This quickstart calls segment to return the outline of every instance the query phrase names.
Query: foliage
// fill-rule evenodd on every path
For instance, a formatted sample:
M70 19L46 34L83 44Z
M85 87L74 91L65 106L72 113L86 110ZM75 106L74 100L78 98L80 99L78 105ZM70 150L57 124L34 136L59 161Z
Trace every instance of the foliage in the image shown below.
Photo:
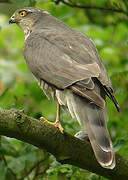
M115 93L121 107L121 113L116 112L114 105L113 105L108 98L108 106L109 118L108 127L114 144L115 150L119 152L122 156L128 157L127 153L128 145L128 135L127 131L128 127L128 123L127 119L128 115L128 56L128 39L127 22L128 16L124 12L120 13L112 11L93 9L93 6L108 8L112 7L118 9L128 12L128 4L126 0L122 0L118 1L114 0L107 0L93 1L91 0L86 3L82 0L76 1L74 0L65 2L75 4L76 2L82 5L92 6L92 9L76 8L72 8L60 2L62 0L54 1L47 0L43 1L35 0L28 1L10 0L11 4L10 5L6 3L0 6L1 13L0 16L0 74L0 108L11 109L24 109L25 113L37 118L38 118L42 115L54 121L55 117L56 105L54 101L48 101L41 90L37 85L37 83L28 69L25 63L22 53L23 41L23 34L19 28L15 25L8 25L9 6L14 12L17 7L28 6L35 6L48 11L53 15L57 17L74 28L86 34L93 39L98 49L100 55L107 69L108 73L111 78ZM54 158L46 152L38 149L28 144L12 139L5 137L1 137L0 154L1 163L0 164L0 179L3 180L10 178L11 179L25 179L29 176L30 179L48 179L53 180L58 179L67 180L88 179L92 180L99 179L98 176L73 166L59 164ZM62 112L61 119L63 119L64 130L74 135L79 129L78 123L71 119L71 117L64 112ZM4 12L2 9L3 5L5 7ZM47 107L44 112L43 107ZM105 180L105 178L99 178Z

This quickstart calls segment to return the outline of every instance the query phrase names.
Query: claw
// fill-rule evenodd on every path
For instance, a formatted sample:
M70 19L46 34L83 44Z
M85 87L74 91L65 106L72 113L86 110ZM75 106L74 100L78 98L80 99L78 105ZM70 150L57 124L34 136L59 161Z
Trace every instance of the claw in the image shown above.
M45 121L49 123L49 121L43 117L38 118L43 121Z
M55 123L49 121L43 117L40 117L40 120L42 120L51 125L53 125L53 126L58 128L61 133L65 132L64 131L64 130L59 121L57 120L56 119Z
M57 127L62 134L64 131L63 127L61 125L60 121L56 120L56 121L57 122L53 123L55 127Z

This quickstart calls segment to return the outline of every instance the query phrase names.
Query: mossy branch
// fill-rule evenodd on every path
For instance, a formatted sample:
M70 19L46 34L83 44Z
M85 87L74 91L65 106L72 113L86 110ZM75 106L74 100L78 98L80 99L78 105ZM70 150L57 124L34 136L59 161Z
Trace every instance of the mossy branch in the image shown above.
M91 147L89 143L87 142L82 141L70 135L65 132L64 134L61 134L58 129L47 123L40 120L35 119L26 115L22 112L20 111L4 110L0 110L0 135L4 135L10 137L15 138L20 140L31 144L38 147L38 148L45 149L49 152L54 155L59 162L74 165L92 172L110 179L118 180L122 179L128 179L128 160L124 158L117 154L116 155L116 163L117 163L116 167L112 170L105 169L100 166L97 162L94 155Z

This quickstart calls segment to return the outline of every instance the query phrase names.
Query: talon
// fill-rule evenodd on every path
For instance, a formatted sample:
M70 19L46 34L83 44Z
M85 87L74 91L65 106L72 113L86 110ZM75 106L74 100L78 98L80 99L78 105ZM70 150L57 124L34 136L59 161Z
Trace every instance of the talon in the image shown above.
M54 123L49 121L43 117L40 117L40 120L47 122L49 124L53 125Z
M54 123L49 121L43 117L40 117L40 120L42 120L49 124L54 126L54 127L58 128L61 133L65 132L64 131L64 130L59 121L57 119Z
M58 128L61 133L64 133L64 130L62 126L61 127L60 116L60 106L61 105L57 104L57 110L56 121L54 123L49 121L43 117L40 117L40 120L42 120L49 124L54 126L54 127Z
M40 117L39 119L45 121L49 121L43 117Z
M61 133L65 132L64 131L63 127L61 126L60 121L57 120L54 124L54 126L58 128Z

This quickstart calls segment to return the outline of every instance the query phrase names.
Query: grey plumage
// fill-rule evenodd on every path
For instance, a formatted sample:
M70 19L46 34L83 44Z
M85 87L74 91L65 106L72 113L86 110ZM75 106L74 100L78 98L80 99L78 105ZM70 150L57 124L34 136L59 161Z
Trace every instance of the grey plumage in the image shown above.
M88 134L89 139L93 148L95 155L97 159L103 167L113 169L115 166L115 160L114 153L110 137L108 132L106 123L107 117L107 115L106 108L102 109L94 104L94 103L89 102L87 99L83 99L83 98L73 93L72 94L70 90L64 90L65 92L58 90L56 93L57 98L59 101L59 103L65 106L67 106L70 113L72 117L77 119L80 124L81 124L82 130L85 134ZM81 139L81 134L80 137Z
M110 97L114 103L119 112L119 106L114 96L112 87L111 82L97 52L96 48L93 43L91 39L87 36L77 31L72 29L68 26L56 18L52 16L48 13L39 9L30 7L28 8L20 9L15 12L10 21L11 22L16 22L23 30L25 34L24 56L26 60L28 66L32 72L38 80L41 87L45 92L46 96L50 94L60 103L58 104L65 106L69 111L72 117L76 118L82 126L83 132L85 132L85 128L96 157L98 161L103 167L112 169L115 165L115 160L114 153L110 137L107 129L106 122L106 96ZM27 12L26 13L25 17L20 17L19 14L23 11Z

